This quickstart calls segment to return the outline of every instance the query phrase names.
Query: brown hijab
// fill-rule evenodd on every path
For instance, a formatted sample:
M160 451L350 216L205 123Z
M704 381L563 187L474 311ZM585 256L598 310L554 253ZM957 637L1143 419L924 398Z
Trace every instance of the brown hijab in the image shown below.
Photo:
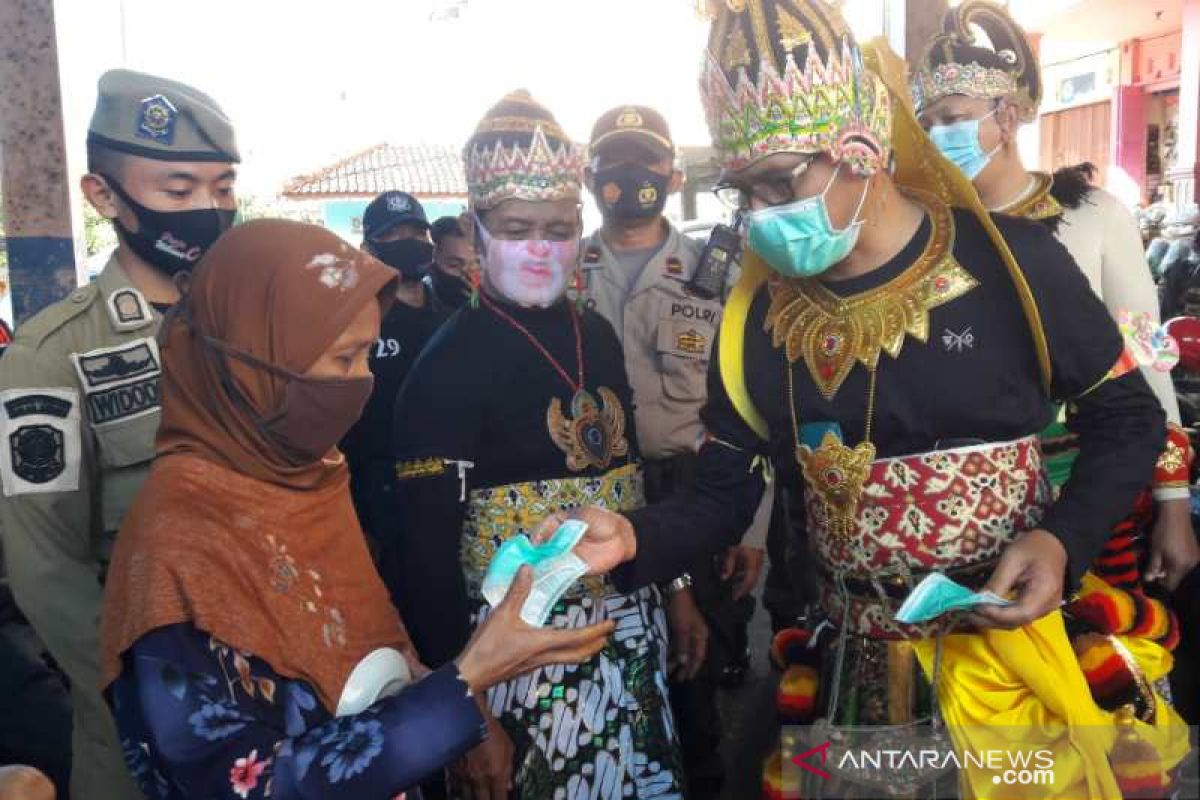
M259 220L237 226L219 240L199 264L187 296L169 316L161 333L163 422L157 437L158 458L121 528L107 580L101 639L101 684L107 687L121 671L121 654L149 630L186 621L218 639L266 660L279 674L309 681L332 712L352 666L376 647L410 648L408 637L373 566L349 496L347 470L337 450L314 463L297 466L282 454L255 422L280 408L288 378L229 356L206 342L206 338L292 373L304 373L370 302L391 303L396 272L320 227L279 220Z

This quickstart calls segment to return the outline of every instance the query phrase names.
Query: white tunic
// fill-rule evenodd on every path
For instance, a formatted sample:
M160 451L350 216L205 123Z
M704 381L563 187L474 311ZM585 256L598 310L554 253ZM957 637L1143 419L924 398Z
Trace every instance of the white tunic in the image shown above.
M1141 235L1134 217L1112 194L1094 187L1086 194L1077 208L1065 208L1056 236L1070 253L1114 318L1122 311L1138 314L1149 313L1155 322L1159 321L1158 297L1145 256ZM1174 387L1169 373L1143 367L1143 373L1171 422L1178 424L1180 419ZM1156 499L1169 499L1177 490L1155 490Z

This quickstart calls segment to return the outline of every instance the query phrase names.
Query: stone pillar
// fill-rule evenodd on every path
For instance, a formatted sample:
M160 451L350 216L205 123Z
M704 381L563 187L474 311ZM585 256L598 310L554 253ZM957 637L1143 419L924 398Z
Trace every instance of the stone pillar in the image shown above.
M909 64L917 63L933 36L941 31L943 18L948 9L948 0L907 0L904 23L905 47L904 55Z
M1197 180L1200 176L1200 0L1184 0L1182 40L1180 51L1181 62L1179 124L1177 158L1174 165L1166 169L1165 179L1173 184L1176 204L1180 206L1197 202Z
M3 0L0 4L0 148L2 152L2 184L11 295L15 323L19 323L68 293L76 286L72 219L59 74L53 0Z
M1113 89L1110 144L1112 165L1129 178L1131 187L1136 186L1139 193L1139 199L1144 200L1146 191L1147 99L1145 91L1139 86L1118 86ZM1113 183L1114 175L1109 175L1109 184Z

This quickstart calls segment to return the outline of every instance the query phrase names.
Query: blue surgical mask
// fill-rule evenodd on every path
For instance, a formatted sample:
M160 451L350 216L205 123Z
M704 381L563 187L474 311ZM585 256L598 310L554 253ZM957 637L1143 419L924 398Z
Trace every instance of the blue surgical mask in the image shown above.
M747 240L749 247L777 272L786 277L798 278L811 277L822 273L848 256L856 245L862 223L858 218L867 194L866 186L850 223L841 230L835 230L831 224L825 197L840 169L840 164L821 194L782 205L746 212L744 219L747 226Z
M974 180L988 164L1000 147L1000 144L990 152L985 153L980 142L979 134L981 123L996 113L994 110L980 119L966 120L946 125L933 125L929 131L929 137L941 153L964 173L968 179Z

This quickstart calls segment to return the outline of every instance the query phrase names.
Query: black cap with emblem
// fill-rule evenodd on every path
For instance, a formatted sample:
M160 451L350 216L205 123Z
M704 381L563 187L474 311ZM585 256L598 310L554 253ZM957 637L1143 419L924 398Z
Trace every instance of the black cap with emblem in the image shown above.
M400 191L387 191L375 198L366 208L363 217L363 233L366 240L376 239L399 225L406 223L415 223L429 229L426 212L420 202L411 194Z

